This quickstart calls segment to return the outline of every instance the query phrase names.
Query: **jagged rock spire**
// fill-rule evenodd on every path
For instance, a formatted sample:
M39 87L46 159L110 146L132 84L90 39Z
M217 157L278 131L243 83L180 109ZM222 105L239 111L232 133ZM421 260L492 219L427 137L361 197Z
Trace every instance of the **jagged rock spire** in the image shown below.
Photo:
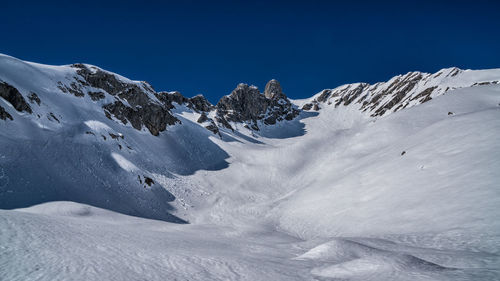
M266 84L264 93L265 97L269 99L273 99L276 97L280 97L284 94L283 93L280 83L277 80L273 79Z
M230 95L224 97L217 103L217 121L225 127L232 129L229 122L236 122L245 123L254 130L259 130L259 121L269 126L277 122L285 120L291 120L299 114L298 110L294 108L290 101L283 93L279 82L273 79L267 83L264 94L260 93L257 87L244 84L239 84L236 89L232 91Z

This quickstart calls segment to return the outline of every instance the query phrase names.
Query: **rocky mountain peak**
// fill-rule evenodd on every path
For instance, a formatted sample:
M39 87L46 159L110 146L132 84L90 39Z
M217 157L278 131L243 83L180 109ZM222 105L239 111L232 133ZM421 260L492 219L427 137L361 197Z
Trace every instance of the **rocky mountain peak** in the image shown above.
M266 98L271 99L278 98L284 96L280 83L277 80L273 79L266 84L264 94Z
M246 123L246 126L254 130L259 130L259 120L267 125L271 125L283 120L291 120L297 116L299 112L291 103L289 99L284 95L281 86L278 81L274 79L267 83L264 94L260 92L257 87L248 85L243 83L238 84L237 88L232 91L230 95L224 97L217 103L217 121L225 127L232 129L228 122L233 122Z

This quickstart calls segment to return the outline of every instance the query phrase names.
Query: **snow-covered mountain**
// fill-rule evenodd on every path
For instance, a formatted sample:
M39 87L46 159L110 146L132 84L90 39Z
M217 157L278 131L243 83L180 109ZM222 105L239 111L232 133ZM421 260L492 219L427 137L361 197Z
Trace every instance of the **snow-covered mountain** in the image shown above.
M411 72L374 85L356 83L324 90L308 99L291 101L277 80L270 80L262 94L257 87L241 83L214 106L202 96L188 98L177 92L157 92L146 82L137 82L88 64L46 66L0 54L0 210L0 255L0 274L7 280L165 280L321 280L331 278L335 280L497 280L500 276L500 188L500 69L480 70L443 69L434 74Z

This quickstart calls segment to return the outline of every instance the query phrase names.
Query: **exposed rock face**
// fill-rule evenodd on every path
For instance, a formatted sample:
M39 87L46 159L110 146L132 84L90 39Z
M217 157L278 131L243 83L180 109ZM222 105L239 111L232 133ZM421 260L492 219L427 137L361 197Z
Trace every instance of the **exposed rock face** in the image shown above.
M197 123L202 123L209 120L209 119L205 112L204 111L198 119L197 118Z
M306 103L308 104L304 104L302 108L302 110L306 110L307 111L312 109L313 105L312 103Z
M257 87L244 84L239 84L236 89L232 91L230 95L224 97L217 103L217 116L216 120L225 127L232 129L229 122L236 122L247 123L249 127L255 130L259 130L258 121L262 120L265 125L272 125L279 121L294 119L299 113L298 109L294 108L290 101L282 91L279 81L271 80L266 86L266 90L265 94L261 94Z
M363 83L359 83L358 85L354 85L345 89L343 93L340 97L336 104L336 106L342 104L346 106L350 104L361 95L361 94L369 84Z
M0 97L4 98L7 102L8 102L19 112L26 112L31 114L32 113L32 109L31 108L22 95L16 88L5 82L1 82L3 83L0 83Z
M215 119L219 124L226 128L234 131L234 130L227 120L222 116L216 116ZM219 114L219 112L216 113Z
M213 120L210 125L205 126L205 128L215 134L220 136L219 128L217 126Z
M8 119L13 120L13 118L1 105L0 108L0 119L4 120Z
M175 105L173 105L174 102L180 105L188 103L188 99L178 92L159 92L154 95L158 98L156 99L160 100L163 104L163 105L169 109L171 109L175 108Z
M228 121L237 122L252 121L256 122L258 120L263 118L268 106L268 101L265 96L260 93L257 87L248 85L243 83L238 85L236 89L233 90L229 96L225 96L221 98L217 105L218 116L223 116Z
M197 119L197 123L203 123L210 122L210 124L203 126L208 130L215 134L220 136L219 129L213 119L208 117L207 113L216 109L204 96L200 95L195 96L191 98L185 98L181 93L174 91L176 92L159 92L155 94L158 100L160 100L165 107L169 109L173 109L176 108L176 104L179 105L183 105L197 112L201 113L200 117ZM220 123L229 128L232 129L230 125L224 119ZM222 122L226 122L225 124Z
M186 98L178 92L155 92L151 85L145 82L131 82L116 75L93 66L81 64L74 64L70 66L76 69L76 75L71 82L58 82L58 88L63 92L72 94L78 97L84 97L87 93L93 101L105 100L107 94L113 96L115 100L102 106L105 114L110 119L115 118L126 124L130 123L134 129L141 130L144 126L149 130L151 134L157 136L161 132L166 130L168 125L173 125L180 121L174 116L170 110L175 108L175 104L184 105L198 112L208 112L216 108L201 95L196 96L192 98Z
M198 95L191 98L189 98L189 101L192 106L193 109L200 112L207 112L212 110L216 108L202 95Z
M55 122L60 123L60 121L55 115L53 112L49 112L51 113L47 113L47 115L46 115L48 120L53 121L57 121Z
M410 72L404 75L397 76L386 82L377 83L372 85L365 83L357 83L344 85L333 89L324 90L309 102L302 106L302 110L320 110L324 104L334 104L335 107L343 105L347 106L351 104L359 104L358 109L364 112L369 113L371 117L383 116L388 113L398 111L407 107L426 102L432 99L432 96L437 96L455 88L446 87L442 83L464 72L457 68L450 68L444 69L434 74L415 72ZM464 84L463 86L473 86Z
M320 95L319 97L318 95L317 101L320 102L326 102L329 97L331 96L332 92L331 90L325 89L327 90L323 90L321 94Z
M78 80L78 82L73 82L68 85L63 84L62 82L58 82L58 86L57 87L63 92L72 94L77 97L82 97L86 94L83 93L83 85L87 85L86 84L84 81Z
M145 176L144 175L145 183L146 184L149 186L153 185L154 183L153 179L149 177Z
M177 92L157 92L156 97L169 109L175 108L174 102L180 105L184 105L198 112L209 112L215 108L204 96L200 95L194 96L196 97L188 98L184 97L181 93Z
M105 94L102 92L94 92L90 91L92 92L88 92L89 95L93 101L98 101L105 98Z
M379 116L383 115L386 111L391 109L397 104L416 86L417 82L422 79L422 73L412 73L412 74L397 80L386 90L382 92L373 98L374 102L371 108L374 109L380 104L381 98L391 94L391 99L386 103L376 109L373 116Z
M157 104L151 103L146 106L129 107L120 101L116 101L113 103L105 105L103 107L109 119L112 115L126 125L129 121L134 129L141 130L144 125L149 130L152 135L157 136L161 132L166 130L167 125L174 125L178 120L165 108Z
M277 80L273 79L266 84L264 94L266 98L271 99L278 98L282 98L284 95L280 84Z
M95 67L90 68L83 64L73 64L72 67L77 68L77 73L85 80L79 80L80 83L86 86L90 86L101 89L112 95L115 95L121 92L127 85L121 81L114 75L110 73L101 70Z
M41 101L37 94L32 92L28 97L28 98L31 103L36 103L39 107L41 102Z
M153 136L158 136L160 132L165 131L168 125L172 125L180 121L172 115L169 109L154 99L156 94L151 86L143 81L140 85L133 83L127 83L119 79L114 75L94 67L88 67L82 64L71 65L79 70L75 71L84 79L75 78L79 84L75 84L75 89L80 89L84 86L89 86L100 89L115 97L114 103L105 104L103 108L106 115L109 119L113 116L125 124L130 123L136 130L141 130L143 126L147 128ZM93 101L97 101L105 98L104 92L93 92L88 93Z
M410 99L413 100L419 100L420 103L423 103L428 101L432 99L430 96L432 93L437 87L438 86L434 86L426 89L414 97Z

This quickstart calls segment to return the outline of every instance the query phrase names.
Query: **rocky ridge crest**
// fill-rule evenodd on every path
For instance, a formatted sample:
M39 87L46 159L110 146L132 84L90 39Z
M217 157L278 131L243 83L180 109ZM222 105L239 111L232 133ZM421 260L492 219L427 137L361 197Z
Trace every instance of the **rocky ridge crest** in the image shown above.
M462 81L456 78L467 71L454 67L441 70L435 73L410 72L404 75L398 75L386 82L381 82L371 85L367 83L356 83L344 85L333 89L326 89L322 91L309 101L302 106L302 109L308 111L312 110L317 111L326 106L331 105L336 107L341 106L348 106L352 104L360 110L368 114L372 117L380 117L402 109L426 102L435 97L457 88L483 85L486 83L499 83L499 81L469 82L465 79Z
M179 119L175 117L172 111L179 106L184 106L200 115L197 123L203 123L204 127L215 134L219 134L219 128L226 128L234 130L230 122L245 123L245 126L253 130L259 130L259 121L266 125L271 125L283 120L291 120L297 116L299 112L282 91L280 84L276 80L272 80L267 84L265 93L260 93L256 87L245 84L241 84L227 96L223 97L216 105L211 104L204 96L200 95L188 98L177 92L156 92L151 85L146 82L139 82L133 81L91 65L78 63L70 65L73 74L64 80L55 81L56 88L65 94L73 95L75 98L88 99L98 104L107 118L120 122L125 125L129 124L137 130L147 129L152 135L157 136L170 126L180 123ZM36 93L25 93L26 99L20 91L6 82L0 81L0 97L7 101L16 111L33 114L33 110L28 101L32 104L41 105L41 101ZM4 108L0 106L0 120L14 120L13 116ZM49 120L62 121L54 117L57 115L51 112L46 114Z
M245 123L247 127L257 131L259 130L259 123L267 125L272 125L284 120L293 120L300 112L290 101L284 93L278 81L273 79L267 83L264 93L261 93L256 86L250 86L246 84L240 84L228 95L221 98L216 107L216 120L226 128L233 129L229 124L229 122Z
M188 98L177 92L156 92L151 85L146 82L133 81L91 65L81 64L65 65L65 78L53 81L55 88L64 94L72 95L77 98L90 100L99 106L106 117L139 130L146 128L152 135L157 136L171 126L182 122L174 115L173 110L191 110L199 115L197 122L210 131L220 136L220 129L236 130L235 124L241 124L250 130L259 131L264 126L272 126L279 122L293 120L303 111L318 111L327 106L350 106L363 112L372 117L380 117L402 109L426 102L453 89L488 84L498 84L500 80L493 75L486 80L467 75L468 71L455 68L443 69L435 73L410 72L404 75L398 75L386 82L382 82L371 85L367 83L356 83L344 85L333 89L326 89L304 102L299 102L300 109L286 96L279 82L274 79L267 83L262 94L256 86L240 83L229 95L222 97L215 106L201 95ZM35 88L29 90L19 89L8 83L0 80L0 96L12 109L0 106L0 119L7 122L16 118L14 113L39 115L44 114L51 122L64 123L58 116L49 110L39 111L38 107L46 105L35 92Z

